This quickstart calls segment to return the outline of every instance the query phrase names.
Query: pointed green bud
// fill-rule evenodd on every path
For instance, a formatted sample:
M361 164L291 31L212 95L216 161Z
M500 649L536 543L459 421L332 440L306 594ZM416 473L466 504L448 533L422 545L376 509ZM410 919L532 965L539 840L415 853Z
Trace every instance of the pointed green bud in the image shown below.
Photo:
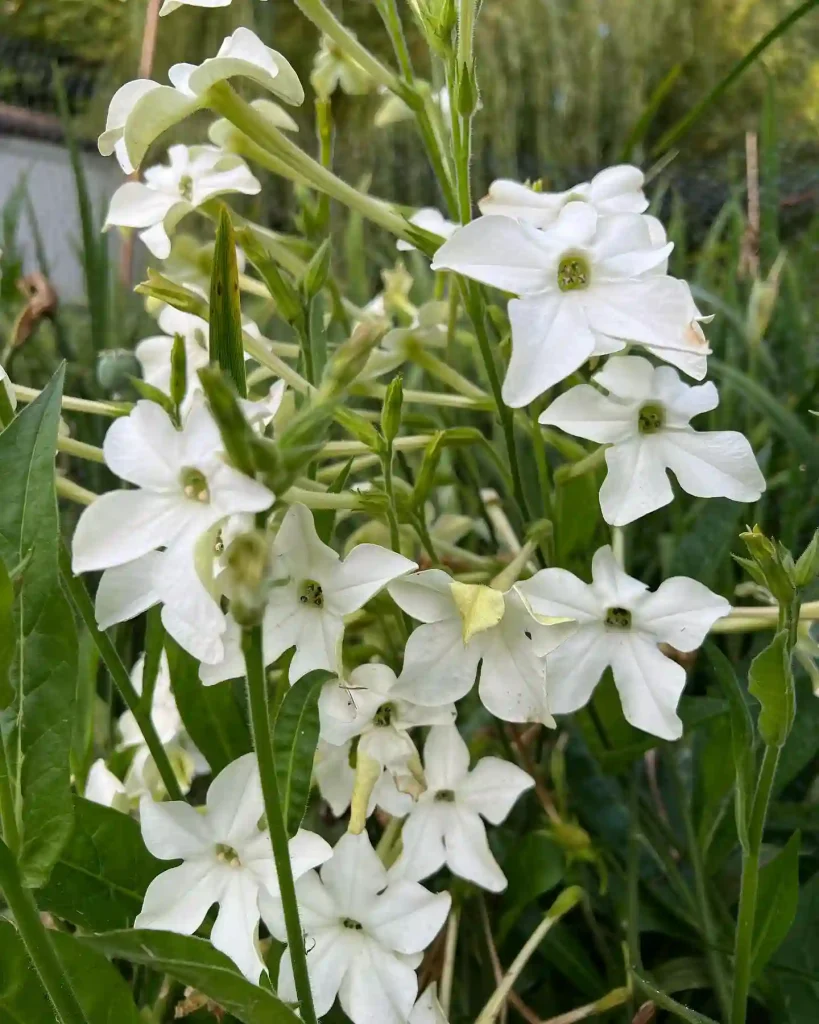
M171 355L171 370L170 391L171 399L177 412L185 398L187 387L187 352L184 339L181 334L175 333Z
M373 452L379 453L382 447L382 443L377 431L369 421L353 410L340 406L336 411L335 418L342 427L357 440L364 444Z
M463 117L468 118L472 116L478 108L478 87L474 68L462 63L458 71L457 94L457 107L459 114Z
M255 466L252 444L254 434L241 409L238 398L229 378L217 367L207 367L200 370L198 374L211 411L219 429L227 454L235 468L249 477L255 477Z
M319 294L327 282L329 276L332 254L330 238L326 238L310 260L302 280L302 292L306 303Z
M436 472L444 446L444 432L437 432L425 449L421 467L416 478L413 490L413 502L417 510L421 511L433 486Z
M148 280L136 286L135 291L169 305L183 312L195 315L207 320L209 315L208 304L201 296L176 283L168 278L150 269L148 269Z
M371 351L380 341L384 333L384 324L375 322L362 322L356 326L350 338L339 346L330 359L325 370L322 392L333 396L347 389L356 379L366 364Z
M796 587L796 572L792 557L784 547L764 535L757 525L752 530L744 532L740 536L764 579L764 583L780 605L790 606Z
M819 573L819 529L817 529L808 545L798 559L795 568L795 580L797 587L806 587L812 583Z
M388 385L382 408L381 421L381 427L382 433L388 445L392 444L400 429L403 398L402 376L398 375Z
M238 624L244 628L250 628L261 623L271 587L272 573L272 564L268 539L262 531L254 530L239 535L232 541L225 554L225 584L230 597L231 613Z
M131 377L130 380L132 385L141 398L155 403L159 405L167 412L171 419L175 419L177 410L169 395L138 377Z

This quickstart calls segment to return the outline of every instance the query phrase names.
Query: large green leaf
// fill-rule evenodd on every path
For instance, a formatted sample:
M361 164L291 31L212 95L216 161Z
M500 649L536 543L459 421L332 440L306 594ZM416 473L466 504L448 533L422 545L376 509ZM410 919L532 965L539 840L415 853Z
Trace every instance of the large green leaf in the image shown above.
M221 367L232 379L240 396L246 399L247 391L241 318L239 283L235 236L228 210L223 206L217 228L211 277L209 353L211 363Z
M127 930L86 937L81 942L110 956L149 966L156 970L163 971L175 979L205 995L246 1024L300 1024L300 1018L271 992L253 984L242 976L232 962L204 939L160 931L140 930Z
M277 776L284 818L289 836L294 835L300 826L309 800L313 763L319 736L318 698L321 686L332 675L324 670L316 670L299 679L287 692L278 711L273 727L273 742Z
M565 874L565 863L562 849L546 832L539 831L523 836L502 865L509 880L509 885L504 895L502 916L497 941L502 941L525 907L544 893L549 891L559 884Z
M19 862L27 885L42 885L72 829L72 808L69 766L77 669L77 640L73 613L60 585L58 565L59 522L54 479L54 464L64 369L59 369L41 395L0 433L0 478L3 494L0 504L0 556L8 567L22 566L15 612L16 651L10 676L15 690L14 703L5 713L7 746L12 760L13 786L21 809Z
M796 917L785 940L769 963L766 978L776 985L780 995L781 1007L775 1008L772 1013L773 1024L816 1024L816 1009L819 1004L819 944L816 940L819 917L819 873L815 873L800 893Z
M198 677L198 662L167 636L166 645L173 693L181 716L189 735L208 762L214 774L218 774L229 763L252 749L250 733L231 684L227 682L205 688Z
M7 707L13 700L13 691L11 687L9 676L15 649L14 612L14 589L12 581L5 563L0 558L0 707Z
M757 977L788 934L795 917L799 900L799 866L800 832L795 832L781 851L760 870L752 950L752 976Z
M134 1004L129 987L114 966L100 953L81 944L71 935L51 930L49 934L69 982L89 1024L139 1024L142 1020ZM7 921L0 922L0 1024L55 1024L55 1012L21 939L13 925Z
M776 635L770 645L754 658L749 671L749 691L761 704L758 720L759 733L765 743L781 747L786 740L794 719L795 705L793 682L789 661L787 630L783 630Z
M90 931L104 931L131 926L142 905L145 890L153 878L168 866L155 858L145 848L138 823L123 813L80 798L75 798L75 821L73 833L52 871L49 881L36 895L39 907Z

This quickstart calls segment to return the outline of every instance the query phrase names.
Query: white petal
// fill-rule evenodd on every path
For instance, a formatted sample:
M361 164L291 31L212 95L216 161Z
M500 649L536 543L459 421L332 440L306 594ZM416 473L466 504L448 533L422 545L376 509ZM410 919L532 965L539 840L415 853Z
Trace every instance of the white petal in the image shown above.
M601 369L593 375L593 380L618 398L636 401L646 400L652 397L655 378L655 369L650 361L640 356L611 356Z
M601 443L615 443L629 436L634 430L634 412L631 406L605 396L589 385L578 385L556 398L540 415L538 423L555 426L571 434Z
M655 394L665 407L666 413L666 427L686 427L690 419L699 414L718 408L719 396L715 385L711 382L697 386L691 386L681 380L677 371L669 366L662 366L655 369L653 373Z
M666 276L647 276L640 280L601 282L583 294L589 297L584 303L591 328L607 336L648 345L657 345L672 332L676 336L687 321L689 308L686 293L680 288L681 282Z
M577 710L588 702L605 669L609 665L611 647L608 634L602 624L595 623L582 626L547 658L547 672L549 680L549 707L554 714L565 714Z
M227 882L221 896L219 911L210 936L210 941L214 947L227 955L250 981L257 983L265 967L257 947L257 931L259 919L258 898L258 886L248 873L240 869L231 869L227 875Z
M140 558L156 548L172 542L189 524L185 504L194 505L177 496L155 493L143 490L118 490L103 494L84 510L77 524L72 541L72 567L75 574L122 565Z
M296 639L296 652L290 665L289 673L291 682L295 682L309 672L320 669L336 672L339 668L342 641L344 632L343 620L327 611L322 611L317 615L305 615L300 618L301 630Z
M111 199L104 227L113 226L147 228L161 223L173 206L180 202L180 198L151 188L140 182L130 181L119 187Z
M610 545L605 545L596 551L592 560L593 587L602 608L617 606L629 608L647 592L647 585L625 573L619 564Z
M504 217L487 217L477 219L455 231L451 238L437 251L431 265L433 270L451 270L486 284L520 295L540 291L548 285L554 269L554 258L551 250L537 230L529 225Z
M607 449L605 455L608 472L600 490L600 504L603 517L610 525L623 526L673 501L673 492L666 472L665 445L657 442L658 435L646 437L638 436Z
M405 880L397 880L389 884L384 892L377 897L372 908L363 922L367 931L371 934L387 949L404 954L411 954L423 951L437 934L446 919L451 901L448 893L433 894L416 882Z
M405 646L403 667L394 696L425 706L447 704L463 697L474 684L480 657L480 648L474 641L464 646L460 619L453 618L423 625L413 631Z
M117 623L132 619L157 603L159 599L155 584L156 575L164 557L161 552L151 551L140 558L104 572L98 586L95 599L95 612L99 628L104 630Z
M318 746L314 770L314 776L322 798L329 804L332 814L336 817L343 815L350 805L355 777L355 773L349 762L350 744L335 746L321 740Z
M451 617L457 612L452 595L452 577L441 569L430 569L414 573L391 582L388 587L390 595L400 608L413 618L423 623L433 623Z
M457 802L480 814L494 825L498 825L507 817L515 803L522 793L534 786L534 781L529 774L510 762L491 756L481 759L457 789Z
M555 568L539 570L533 577L515 585L515 589L535 616L555 618L567 618L584 623L602 619L604 611L592 587L567 570Z
M351 961L355 949L347 940L346 929L342 927L330 929L311 937L307 945L307 966L316 1013L320 1018L330 1011ZM278 995L286 1001L295 1002L296 995L289 949L282 958L277 988Z
M556 218L564 202L564 193L540 193L518 182L505 179L498 179L491 184L487 195L477 203L483 216L503 216L526 221L540 228L548 227Z
M396 957L386 952L372 940L364 940L360 954L351 962L339 992L339 998L342 1008L354 1024L405 1024L417 994L417 979L414 971Z
M700 646L713 623L730 612L730 603L697 581L686 577L679 576L666 579L654 593L646 595L635 608L633 614L633 626L649 632L660 641L668 643L680 651L691 651Z
M447 857L447 865L453 873L472 882L489 891L498 892L506 888L507 880L490 850L485 827L477 813L456 805L448 820L445 841Z
M153 490L170 489L180 489L179 474L182 467L178 459L179 435L164 408L153 402L140 400L130 414L115 421L107 431L103 446L106 463L113 473L136 486Z
M618 638L612 652L612 668L614 679L623 707L624 717L635 727L667 740L677 740L682 734L682 723L676 714L676 708L686 681L686 673L682 666L663 655L652 641L630 632Z
M430 790L456 790L466 778L469 766L469 753L467 745L454 725L431 727L424 746L424 761L426 778Z
M417 564L404 556L375 544L358 544L335 569L325 585L325 604L331 610L342 617L359 609L389 583L398 577L417 569Z
M483 655L479 685L480 699L489 712L507 722L541 722L550 725L554 724L548 709L544 660L536 655L532 641L523 630L505 622L506 615L500 624L480 638Z
M180 858L186 859L203 855L213 848L214 841L204 818L191 806L181 801L158 803L146 797L140 803L140 822L143 840L149 851L157 858L167 860Z
M85 788L83 795L85 799L105 806L114 807L119 797L125 796L126 790L120 779L107 768L104 760L100 758L93 762L88 772Z
M595 346L595 340L585 316L582 304L571 296L560 293L546 293L509 302L508 310L512 334L512 353L502 390L505 403L513 408L522 407L582 366L591 355ZM490 223L498 218L486 218ZM484 223L480 220L472 223Z
M390 870L389 874L391 879L401 878L419 882L433 874L446 863L446 854L443 839L447 813L451 805L436 804L433 799L414 804L404 824L401 835L402 845L400 856Z
M623 212L642 213L648 206L648 201L642 192L644 176L639 168L629 165L616 165L600 171L592 180L589 189L589 199L601 212L612 213Z
M264 812L264 806L258 769L255 754L249 753L238 758L226 766L212 782L207 794L207 815L209 827L217 841L234 847L257 832L257 825Z
M181 934L193 934L202 923L210 907L221 898L223 875L212 863L201 861L191 861L165 871L153 879L146 892L141 913L135 918L134 927L171 931Z
M435 983L433 982L426 989L418 999L410 1015L408 1024L447 1024L446 1018L437 996Z
M306 829L299 829L294 837L289 840L288 847L294 879L297 881L310 870L316 868L327 861L332 855L332 848L322 837Z
M287 102L297 105L303 102L304 93L297 75L287 60L279 53L269 48L249 29L240 27L231 36L225 39L217 56L206 60L189 75L188 87L199 96L217 82L237 76L248 77Z
M262 512L269 508L275 499L273 494L262 484L220 461L213 470L207 473L208 483L211 496L211 505L216 519L236 514Z
M122 138L123 147L133 168L138 168L152 143L168 129L184 119L199 108L200 102L197 98L188 96L174 88L166 86L156 86L139 97L133 106L124 125L124 130ZM101 136L100 145L101 153L103 144Z
M164 260L170 256L172 245L167 226L164 222L160 223L139 233L139 238L149 251L158 259Z
M347 833L336 843L332 858L321 868L321 880L344 915L358 921L366 912L376 894L384 888L387 882L386 870L370 844L368 836L365 832L358 835Z
M316 871L310 871L296 882L296 892L302 926L307 935L314 935L338 925L341 913L330 893L323 885ZM260 904L265 922L272 934L282 941L286 941L286 930L281 901L274 899L263 891L260 896Z
M683 430L662 432L661 439L666 463L675 475L682 488L690 494L701 497L714 497L721 496L740 502L755 502L765 490L765 481L748 440L740 432L730 431L696 432Z
M331 548L320 540L316 532L312 514L303 504L292 504L283 519L274 543L274 555L286 563L288 570L284 575L289 574L297 580L309 579L323 583L325 577L332 572L339 560L338 554Z

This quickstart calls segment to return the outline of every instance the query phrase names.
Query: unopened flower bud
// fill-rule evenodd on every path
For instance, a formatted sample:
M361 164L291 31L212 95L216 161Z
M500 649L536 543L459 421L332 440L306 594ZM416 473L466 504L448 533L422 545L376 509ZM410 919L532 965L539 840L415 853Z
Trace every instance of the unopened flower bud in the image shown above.
M183 312L195 315L208 320L208 304L201 296L153 270L148 269L148 280L136 286L135 292L160 301L171 306Z
M403 396L402 376L398 375L388 385L382 408L381 421L381 430L386 442L391 445L400 430Z
M789 605L793 597L796 584L796 570L789 552L762 533L758 526L754 526L752 530L744 532L740 536L767 587L780 605Z
M323 387L332 395L344 390L353 383L364 368L371 351L379 342L384 333L384 325L376 322L362 322L356 326L350 338L339 346L327 365Z
M817 529L808 545L797 560L795 568L795 582L797 587L806 587L812 583L819 573L819 529Z
M254 530L239 535L232 541L225 554L226 572L226 589L231 598L231 611L238 624L246 629L261 623L272 582L272 568L268 540L262 531Z
M187 388L187 352L184 339L181 334L175 333L171 355L171 370L170 391L171 399L174 405L178 409L184 400Z
M308 302L324 288L329 275L331 260L331 241L328 237L316 251L308 265L302 281L302 287L305 298Z
M97 360L96 373L98 384L109 394L122 393L130 387L132 377L139 376L140 372L140 365L133 351L125 349L109 349L100 352Z

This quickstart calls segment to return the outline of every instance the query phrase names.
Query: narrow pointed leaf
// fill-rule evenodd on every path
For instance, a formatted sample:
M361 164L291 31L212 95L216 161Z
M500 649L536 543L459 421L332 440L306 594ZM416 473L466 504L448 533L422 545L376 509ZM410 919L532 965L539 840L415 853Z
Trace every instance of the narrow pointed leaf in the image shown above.
M82 943L109 956L148 966L154 970L163 971L183 984L201 992L245 1024L300 1024L300 1018L271 992L246 980L232 962L203 939L179 935L169 932L145 930L127 930L110 932L81 939Z
M321 686L332 674L319 669L299 679L287 692L278 711L273 727L273 741L276 770L286 827L290 836L295 835L304 816L309 798L314 757L319 735L318 699Z
M11 669L11 680L15 693L13 708L7 714L7 745L12 757L13 789L21 810L19 863L27 885L42 886L71 831L73 816L69 767L77 670L77 639L73 613L60 585L58 565L59 523L54 477L54 465L64 369L59 369L41 395L0 434L0 478L4 495L0 503L0 556L8 567L24 564L18 584L14 620L16 652Z
M800 832L795 832L775 858L763 866L760 872L752 951L752 976L757 977L788 934L795 917L799 900L799 866Z
M324 543L330 545L332 541L337 513L336 509L314 510L314 522L317 534ZM328 493L339 493L343 491L354 461L351 457L340 470L328 488Z
M217 229L212 271L209 308L210 312L210 361L224 370L232 378L241 397L246 398L247 394L241 316L239 281L235 235L228 211L223 207Z

